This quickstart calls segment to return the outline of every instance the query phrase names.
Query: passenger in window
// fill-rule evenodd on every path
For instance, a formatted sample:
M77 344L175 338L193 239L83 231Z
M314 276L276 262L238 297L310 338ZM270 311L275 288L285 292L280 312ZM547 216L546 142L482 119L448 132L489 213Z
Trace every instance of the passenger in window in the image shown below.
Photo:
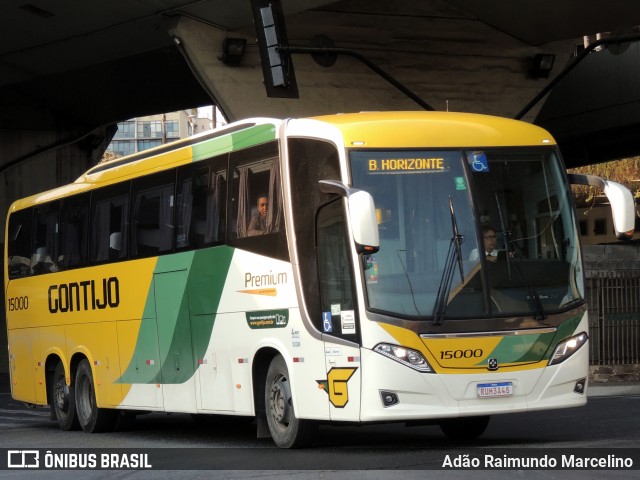
M114 232L110 234L109 247L109 260L115 260L120 258L121 248L121 232Z
M32 274L36 275L37 274L55 272L58 270L56 266L51 258L47 252L46 247L38 247L35 254L33 255L32 266Z
M260 194L257 198L257 210L252 215L248 228L247 236L254 236L263 235L268 233L267 225L268 205L268 195L264 194Z

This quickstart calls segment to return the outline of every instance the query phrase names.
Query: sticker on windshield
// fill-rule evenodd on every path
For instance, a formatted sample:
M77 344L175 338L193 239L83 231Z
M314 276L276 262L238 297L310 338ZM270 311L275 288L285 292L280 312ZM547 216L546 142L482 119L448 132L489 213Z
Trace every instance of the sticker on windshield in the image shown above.
M484 173L489 172L489 167L486 155L484 152L472 152L468 154L468 161L471 167L474 172Z
M465 178L463 177L456 177L454 179L456 191L457 190L459 191L466 190L466 185Z
M355 311L351 310L348 311L344 309L341 313L341 318L342 334L355 334L356 332L355 315Z

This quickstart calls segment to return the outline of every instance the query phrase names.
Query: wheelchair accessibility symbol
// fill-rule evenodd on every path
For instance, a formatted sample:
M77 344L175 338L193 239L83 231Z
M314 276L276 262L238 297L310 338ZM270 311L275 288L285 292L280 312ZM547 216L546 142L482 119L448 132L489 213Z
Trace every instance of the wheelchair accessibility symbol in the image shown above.
M489 168L488 163L486 156L484 152L479 152L477 153L473 153L469 155L469 159L471 167L474 172L489 172Z
M333 330L333 326L332 321L331 312L322 312L323 320L323 329L324 333L331 333Z

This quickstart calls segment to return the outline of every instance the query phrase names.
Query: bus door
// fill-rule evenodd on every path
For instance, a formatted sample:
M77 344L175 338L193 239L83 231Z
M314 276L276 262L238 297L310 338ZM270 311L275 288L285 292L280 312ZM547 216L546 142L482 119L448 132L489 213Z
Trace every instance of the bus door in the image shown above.
M164 408L168 411L196 411L196 395L193 375L195 370L193 354L192 338L188 302L186 291L188 273L185 269L154 274L154 282L159 348L162 361L161 374L161 382L163 386Z
M344 203L341 198L319 208L317 219L318 262L322 311L322 329L324 334L325 358L327 377L322 386L328 396L331 420L358 420L360 415L360 400L361 380L359 339L360 330L354 284L354 271L350 257Z

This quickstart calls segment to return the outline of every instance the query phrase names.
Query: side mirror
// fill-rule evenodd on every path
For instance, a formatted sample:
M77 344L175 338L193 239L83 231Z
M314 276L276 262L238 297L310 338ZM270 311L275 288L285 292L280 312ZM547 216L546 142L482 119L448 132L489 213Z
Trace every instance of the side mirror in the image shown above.
M373 198L370 193L363 190L350 188L338 181L326 180L319 180L320 189L323 193L336 194L347 198L348 206L348 214L357 251L361 254L371 254L376 253L379 249L379 236L377 220Z
M603 179L597 176L577 174L569 174L568 176L570 183L578 185L589 185L597 187L603 190L609 201L611 206L612 216L617 238L621 240L630 240L633 235L635 227L635 205L633 196L629 190L619 183Z

